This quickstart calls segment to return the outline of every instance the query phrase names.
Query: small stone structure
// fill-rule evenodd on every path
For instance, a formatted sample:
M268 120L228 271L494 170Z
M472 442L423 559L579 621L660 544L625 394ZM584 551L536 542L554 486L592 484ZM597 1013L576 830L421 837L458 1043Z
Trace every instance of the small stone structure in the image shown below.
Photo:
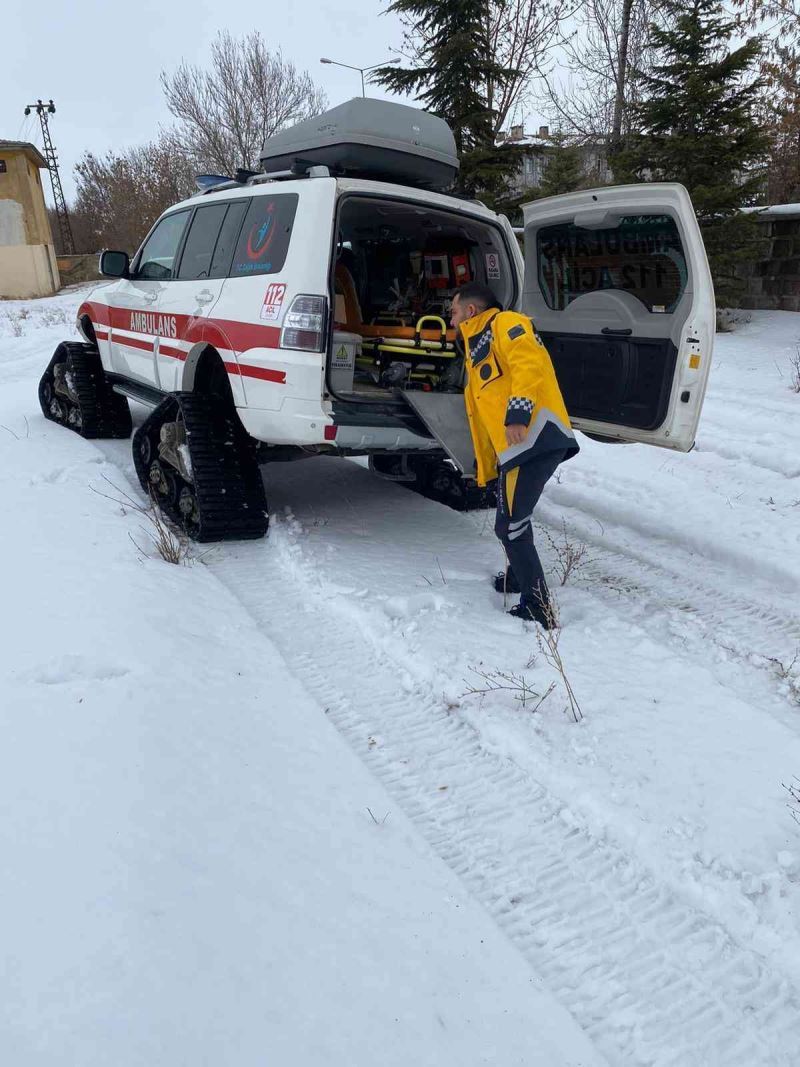
M739 304L743 309L756 309L800 311L800 204L786 204L754 210L761 235L761 251L758 258L739 267L739 272L745 281L745 288Z
M102 279L99 270L99 252L89 254L82 254L66 255L57 257L58 268L63 286L84 283Z
M25 298L47 296L59 291L60 283L51 230L46 210L40 175L40 169L47 169L46 161L32 143L0 139L0 298Z

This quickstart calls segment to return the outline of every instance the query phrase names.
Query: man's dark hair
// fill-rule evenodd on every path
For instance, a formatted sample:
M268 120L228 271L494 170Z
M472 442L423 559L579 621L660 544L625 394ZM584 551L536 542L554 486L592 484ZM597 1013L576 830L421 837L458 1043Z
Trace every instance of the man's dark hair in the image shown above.
M488 286L478 282L468 282L457 289L456 295L461 303L472 303L484 310L493 307L502 308L501 302L497 298L492 289Z

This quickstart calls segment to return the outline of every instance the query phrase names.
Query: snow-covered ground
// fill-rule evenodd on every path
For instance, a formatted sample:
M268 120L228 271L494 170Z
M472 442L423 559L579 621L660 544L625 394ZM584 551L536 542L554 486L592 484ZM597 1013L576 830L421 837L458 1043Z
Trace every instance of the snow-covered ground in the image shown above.
M273 522L266 541L217 547L184 569L141 557L141 520L98 493L137 492L128 442L86 442L40 418L34 386L56 342L69 336L79 292L44 301L0 304L0 469L4 638L0 651L4 886L1 1054L8 1063L544 1064L588 1064L750 1067L800 1063L800 834L785 786L800 769L800 440L800 396L790 391L791 359L800 344L800 315L761 312L735 333L719 337L696 451L688 455L590 442L548 488L540 508L543 554L555 573L564 540L586 549L580 568L557 592L563 626L558 648L585 718L571 722L563 685L534 631L507 617L486 578L502 564L489 513L457 514L343 460L315 459L265 470ZM478 672L522 674L538 694L557 686L535 712L508 691L468 694L487 685Z

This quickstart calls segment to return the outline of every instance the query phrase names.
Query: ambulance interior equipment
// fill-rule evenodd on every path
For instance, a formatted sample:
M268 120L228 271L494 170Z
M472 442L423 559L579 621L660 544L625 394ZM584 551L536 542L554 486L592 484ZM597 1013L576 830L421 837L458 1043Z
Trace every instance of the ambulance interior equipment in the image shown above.
M461 361L455 346L455 332L449 325L451 301L461 285L473 279L492 286L501 305L506 307L515 297L515 269L499 229L478 219L397 200L353 196L345 198L339 210L334 269L334 314L332 391L344 397L377 396L398 388L445 391L461 388Z

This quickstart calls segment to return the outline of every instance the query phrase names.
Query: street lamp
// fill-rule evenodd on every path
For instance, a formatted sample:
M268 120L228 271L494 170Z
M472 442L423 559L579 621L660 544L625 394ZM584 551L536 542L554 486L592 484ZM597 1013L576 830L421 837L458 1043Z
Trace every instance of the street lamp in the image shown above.
M365 98L365 86L364 73L389 65L395 65L401 62L400 57L364 68L353 66L326 58L321 58L319 63L330 65L336 65L347 69L351 69L359 72L361 76L362 94Z

